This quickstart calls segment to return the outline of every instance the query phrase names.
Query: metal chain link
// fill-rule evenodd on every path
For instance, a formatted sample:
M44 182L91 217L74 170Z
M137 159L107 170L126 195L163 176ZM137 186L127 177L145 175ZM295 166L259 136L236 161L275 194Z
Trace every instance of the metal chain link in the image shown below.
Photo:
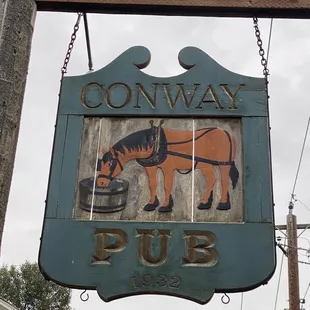
M267 77L270 73L269 74L269 70L267 67L267 60L265 57L265 52L263 48L263 43L261 37L260 31L258 25L258 18L255 18L254 16L253 20L255 32L255 35L257 39L257 44L259 48L259 54L261 57L261 63L264 69L263 68L263 73L266 79L267 79Z
M78 33L80 21L83 14L84 13L78 13L78 15L76 23L75 23L73 32L71 36L71 40L69 44L68 48L64 61L64 63L61 69L62 74L68 73L67 72L67 67L70 60L72 50L73 50L74 43L76 39L77 31Z

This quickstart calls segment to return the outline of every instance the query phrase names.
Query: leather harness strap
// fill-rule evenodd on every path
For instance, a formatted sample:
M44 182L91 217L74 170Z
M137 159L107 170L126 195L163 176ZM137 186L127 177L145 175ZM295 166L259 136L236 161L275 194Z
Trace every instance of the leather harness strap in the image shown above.
M173 151L167 149L168 145L184 144L189 143L193 141L192 139L183 141L175 142L167 142L165 133L161 126L162 122L158 127L152 126L153 131L153 149L152 154L148 158L142 159L136 159L137 163L144 167L149 167L158 166L166 160L167 155L179 157L195 161L194 169L199 162L206 163L214 165L221 165L225 166L234 164L234 161L232 159L232 141L231 136L225 129L224 131L228 138L230 146L229 159L228 161L218 161L200 157L185 154ZM111 166L109 175L99 173L98 177L102 177L111 180L113 179L113 174L118 164L122 172L123 167L117 156L116 156L111 159ZM204 132L193 140L196 141L208 133L219 128L213 127L211 128L207 128ZM177 171L182 174L187 174L193 170L191 169L185 172Z

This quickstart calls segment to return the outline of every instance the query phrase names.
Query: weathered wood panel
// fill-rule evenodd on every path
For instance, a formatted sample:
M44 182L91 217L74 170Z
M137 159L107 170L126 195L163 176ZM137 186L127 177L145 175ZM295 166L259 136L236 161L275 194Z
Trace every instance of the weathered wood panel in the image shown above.
M234 139L236 142L236 155L232 154L232 158L239 173L239 177L235 187L233 190L232 183L233 183L229 176L231 165L214 165L209 168L210 173L206 175L211 177L207 180L200 169L196 169L194 178L195 182L194 222L244 222L244 206L243 183L243 157L241 129L241 123L240 119L195 119L195 130L207 127L216 127L226 131L227 133L222 133L223 141L218 141L221 137L221 135L214 136L215 141L210 137L207 141L211 149L216 147L218 145L219 149L215 151L213 157L216 153L218 160L223 161L228 160L230 148L229 139ZM212 173L214 174L215 182L213 189L213 201L209 209L200 210L197 208L203 198L204 194L212 185ZM227 178L228 184L228 191L230 206L223 204L222 207L223 210L219 210L220 206L221 196L223 192L222 183L222 179L226 177ZM205 147L197 142L195 149L195 153L198 153L199 147ZM223 201L227 201L225 194ZM225 170L229 174L225 176ZM225 210L225 206L230 209ZM212 159L211 153L209 158ZM209 146L205 145L206 149Z
M183 175L176 172L174 174L172 192L171 192L174 202L173 211L162 213L153 211L149 212L142 209L150 199L150 192L149 179L144 168L134 160L129 160L123 167L124 170L116 177L129 181L129 188L126 206L121 212L101 213L84 211L79 207L80 199L80 195L79 182L96 174L97 153L99 158L121 139L137 131L151 128L150 121L154 121L154 126L158 126L160 120L155 118L151 119L146 119L102 118L85 118L84 133L82 141L76 196L74 217L78 219L107 220L160 221L191 221L192 213L192 183L191 174ZM165 119L163 127L173 130L183 130L188 131L190 136L192 131L192 120L178 119ZM164 177L162 170L158 168L156 174L157 186L156 191L160 206L165 202ZM172 165L180 159L176 157L172 159ZM98 147L98 139L100 139L99 148ZM191 167L190 160L188 165Z
M203 304L209 301L216 291L235 292L252 289L268 281L275 270L275 245L267 100L264 79L244 76L228 71L201 50L189 46L179 53L179 62L186 72L175 77L161 78L150 76L141 71L150 62L150 53L145 47L134 47L124 52L105 68L82 76L65 78L60 98L50 180L40 254L40 266L46 277L65 286L97 290L102 299L109 301L121 297L146 293L167 294L187 298ZM255 270L250 264L256 259ZM55 254L58 258L55 266Z
M81 143L80 156L79 166L78 173L77 177L78 181L76 185L76 195L74 213L74 217L77 218L86 220L91 219L91 215L89 212L85 212L79 208L79 199L80 195L79 182L84 179L91 177L95 177L96 169L96 165L98 149L98 144L100 133L99 127L100 123L99 118L85 118L84 123L83 134Z
M82 138L74 216L77 219L102 220L127 220L143 222L153 221L202 222L243 222L242 153L241 122L237 119L164 119L163 128L167 145L165 150L159 150L167 153L163 163L154 167L144 167L135 160L143 150L143 139L148 138L147 134L139 134L135 137L130 135L147 130L149 133L152 121L154 128L160 124L161 119L103 118L85 118L84 133ZM88 178L98 178L102 172L106 177L112 169L114 173L112 177L129 182L128 193L125 198L126 204L124 208L113 208L113 204L104 197L96 194L100 188L91 184L88 188L89 193L87 203L91 211L81 210L81 201L80 182ZM115 170L107 165L107 172L97 171L97 161L105 158L105 154L110 154L111 148L118 149L120 144L124 146L118 154L127 153L121 158L122 172L115 161ZM227 205L228 210L218 210L223 190L221 182L223 178L221 171L227 171L226 179L229 184L228 192L230 205ZM239 174L239 179L234 190L232 186L232 182L229 178L230 165L222 165L211 162L234 161ZM200 203L213 189L213 203L206 209L197 209ZM152 189L160 200L158 205L153 211L145 211L145 205L152 202ZM158 212L160 206L170 204L169 182L172 182L171 195L173 202L172 212ZM110 212L99 213L95 208L98 204L102 204L102 211L106 206L114 209ZM130 145L136 145L140 149L134 154L133 148L130 152ZM148 174L146 169L153 169L154 174ZM229 158L229 152L233 152L233 158ZM195 128L195 139L193 140L193 128ZM191 173L194 164L196 173ZM195 149L193 163L193 144ZM229 144L230 141L237 144ZM116 155L112 151L112 156Z

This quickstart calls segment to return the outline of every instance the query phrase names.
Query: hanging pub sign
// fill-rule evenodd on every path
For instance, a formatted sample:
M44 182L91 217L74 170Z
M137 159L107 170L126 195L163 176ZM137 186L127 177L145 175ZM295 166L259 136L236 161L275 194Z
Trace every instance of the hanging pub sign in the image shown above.
M268 116L265 79L244 76L228 71L199 49L192 47L184 48L179 54L179 62L186 72L170 78L158 78L140 71L150 63L150 53L145 47L132 47L107 66L89 74L64 78L59 105L39 261L41 269L47 278L68 287L97 290L102 299L107 301L126 296L148 293L179 296L205 305L216 292L241 292L267 283L276 268Z

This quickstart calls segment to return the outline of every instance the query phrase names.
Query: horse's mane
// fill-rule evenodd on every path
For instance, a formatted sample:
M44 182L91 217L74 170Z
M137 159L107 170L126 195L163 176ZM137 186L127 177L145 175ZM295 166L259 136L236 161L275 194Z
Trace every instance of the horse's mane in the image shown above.
M152 146L153 142L153 138L152 129L150 128L151 129L147 129L135 132L125 137L116 143L112 148L113 151L119 152L125 155L127 150L127 152L129 152L146 150ZM105 163L109 161L113 158L113 155L111 151L104 153L102 160Z

